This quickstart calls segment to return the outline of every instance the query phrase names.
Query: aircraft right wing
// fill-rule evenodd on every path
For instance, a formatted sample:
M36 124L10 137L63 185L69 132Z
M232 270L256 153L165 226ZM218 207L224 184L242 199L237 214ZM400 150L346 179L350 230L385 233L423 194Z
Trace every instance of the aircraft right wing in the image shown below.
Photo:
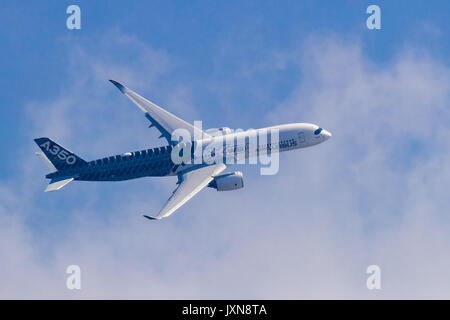
M181 181L158 215L154 217L145 215L143 216L149 219L161 219L169 216L180 207L210 183L214 178L214 176L222 172L227 167L224 163L212 165L203 167L181 174L180 179Z
M159 130L161 134L160 138L163 137L167 140L169 144L174 145L178 143L177 141L172 141L171 138L173 131L180 128L187 130L190 134L193 141L195 136L206 138L211 137L208 134L172 114L126 87L114 80L109 80L113 84L135 104L144 112L146 117L151 123L154 126Z

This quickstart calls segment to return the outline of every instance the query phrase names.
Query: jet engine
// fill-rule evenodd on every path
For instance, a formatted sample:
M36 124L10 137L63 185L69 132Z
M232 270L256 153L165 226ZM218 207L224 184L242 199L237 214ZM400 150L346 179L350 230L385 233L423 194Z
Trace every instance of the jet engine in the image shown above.
M217 136L229 134L233 131L228 127L222 127L220 128L212 128L205 131L207 133L212 136Z
M243 176L242 172L237 171L237 172L228 173L223 175L215 176L213 181L210 182L209 187L214 188L218 191L226 191L238 189L243 188L244 185L243 180Z

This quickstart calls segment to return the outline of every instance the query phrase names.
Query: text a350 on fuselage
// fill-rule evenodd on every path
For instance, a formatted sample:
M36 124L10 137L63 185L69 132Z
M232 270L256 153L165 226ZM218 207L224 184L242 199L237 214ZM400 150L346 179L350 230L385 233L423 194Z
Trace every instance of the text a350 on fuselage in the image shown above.
M34 140L43 152L38 153L52 172L45 177L52 180L45 191L56 191L72 181L120 181L144 177L178 176L177 187L157 216L143 215L150 219L160 219L168 216L180 207L206 186L214 188L219 191L235 190L243 187L243 176L241 172L221 173L227 168L225 159L233 158L232 163L237 163L241 160L265 154L272 154L316 145L329 139L332 135L327 131L314 124L306 123L299 123L287 124L252 130L235 132L227 127L200 131L201 139L177 142L172 136L177 130L182 129L195 138L199 129L189 124L115 81L110 81L144 112L150 123L160 131L161 137L166 139L169 145L161 147L132 152L128 152L87 162L72 152L48 138L39 138ZM182 163L173 160L173 154L179 155L180 150L188 150L191 163ZM206 150L211 145L215 146L210 155ZM213 157L217 162L210 163ZM205 154L211 158L205 160ZM273 140L274 131L277 139ZM216 159L222 159L219 164Z

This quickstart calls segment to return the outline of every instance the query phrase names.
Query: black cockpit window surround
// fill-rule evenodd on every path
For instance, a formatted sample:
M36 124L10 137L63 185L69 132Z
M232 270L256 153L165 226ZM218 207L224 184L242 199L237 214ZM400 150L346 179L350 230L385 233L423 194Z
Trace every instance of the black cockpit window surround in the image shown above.
M316 135L320 134L323 129L319 127L318 129L314 131L315 136Z

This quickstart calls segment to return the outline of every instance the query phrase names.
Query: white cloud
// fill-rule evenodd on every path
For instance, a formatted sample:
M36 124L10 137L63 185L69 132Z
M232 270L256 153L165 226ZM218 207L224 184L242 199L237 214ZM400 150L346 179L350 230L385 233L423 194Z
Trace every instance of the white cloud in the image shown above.
M315 43L307 43L299 55L290 52L283 54L303 72L303 78L287 100L280 103L268 118L271 123L294 122L315 122L330 130L334 137L323 145L282 155L279 175L259 177L257 168L245 168L246 186L241 192L223 193L205 190L168 219L154 223L146 221L139 214L158 210L170 193L175 182L156 178L115 184L73 183L57 194L43 196L41 170L37 170L36 159L25 160L23 190L20 182L3 185L0 230L1 297L122 298L449 298L449 198L447 194L450 178L449 110L449 70L440 62L407 50L386 66L378 66L365 58L358 45L321 39ZM130 40L138 46L136 62L124 62L122 42L109 44L97 55L81 50L72 56L71 68L84 70L80 81L50 102L30 102L27 109L34 124L33 134L43 131L79 153L90 152L89 157L148 145L150 135L141 114L118 93L100 83L111 74L147 91L147 81L158 88L164 87L158 80L171 70L172 60L167 53L156 51L135 39L123 37L127 48ZM82 292L71 292L65 288L65 266L78 263L82 269ZM383 290L376 292L366 290L366 267L371 264L381 265ZM177 87L182 107L192 108L193 96L188 86ZM176 102L165 90L161 99ZM32 219L36 215L45 220L47 225ZM113 50L122 52L119 56L105 54ZM163 67L145 69L148 63Z

